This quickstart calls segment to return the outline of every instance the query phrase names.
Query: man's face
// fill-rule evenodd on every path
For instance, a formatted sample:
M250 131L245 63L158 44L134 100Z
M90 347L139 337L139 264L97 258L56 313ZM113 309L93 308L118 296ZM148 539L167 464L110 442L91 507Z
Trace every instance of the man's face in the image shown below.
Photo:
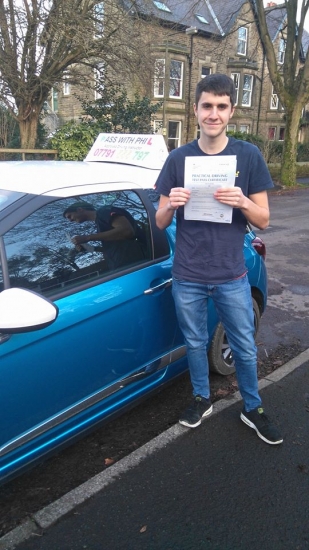
M230 119L233 115L235 109L231 104L230 97L226 95L220 96L207 92L203 92L198 103L198 105L194 104L194 110L201 132L202 133L209 138L216 138L224 132Z
M76 208L78 209L74 211L70 211L65 214L66 219L70 221L71 222L81 223L87 220L86 214L84 209L82 208Z

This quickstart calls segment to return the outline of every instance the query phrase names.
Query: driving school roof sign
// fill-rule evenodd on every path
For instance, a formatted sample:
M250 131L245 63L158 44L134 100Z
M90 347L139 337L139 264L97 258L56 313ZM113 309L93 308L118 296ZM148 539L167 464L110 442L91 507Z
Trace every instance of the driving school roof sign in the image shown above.
M162 135L117 134L110 134L100 133L85 159L87 161L122 163L153 169L161 169L168 154L167 148L164 139Z

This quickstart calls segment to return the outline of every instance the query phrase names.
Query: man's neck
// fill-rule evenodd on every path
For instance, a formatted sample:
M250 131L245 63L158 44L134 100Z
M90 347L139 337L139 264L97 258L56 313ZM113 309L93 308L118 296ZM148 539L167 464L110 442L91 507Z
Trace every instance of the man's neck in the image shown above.
M214 155L219 153L223 151L227 145L228 143L228 138L225 133L217 138L213 139L210 139L206 136L201 136L198 141L198 144L201 150L205 153L210 155Z
M97 212L95 210L93 211L89 211L89 213L88 220L91 221L95 221L97 216Z

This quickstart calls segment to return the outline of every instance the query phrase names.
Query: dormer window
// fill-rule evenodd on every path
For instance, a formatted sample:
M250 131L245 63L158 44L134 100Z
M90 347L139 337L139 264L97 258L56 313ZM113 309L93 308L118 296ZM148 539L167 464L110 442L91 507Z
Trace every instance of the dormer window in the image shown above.
M242 55L246 55L247 51L247 49L248 29L245 27L240 27L238 30L237 52L237 54Z
M162 2L155 0L153 0L154 5L160 10L163 11L170 13L171 13L171 10Z

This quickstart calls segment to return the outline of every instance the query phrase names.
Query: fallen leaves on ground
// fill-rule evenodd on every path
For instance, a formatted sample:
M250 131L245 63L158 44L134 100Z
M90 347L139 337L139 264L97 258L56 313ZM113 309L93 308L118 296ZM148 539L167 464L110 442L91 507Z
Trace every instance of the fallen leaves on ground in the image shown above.
M109 466L113 464L114 464L115 460L112 458L105 458L104 461L105 466Z

